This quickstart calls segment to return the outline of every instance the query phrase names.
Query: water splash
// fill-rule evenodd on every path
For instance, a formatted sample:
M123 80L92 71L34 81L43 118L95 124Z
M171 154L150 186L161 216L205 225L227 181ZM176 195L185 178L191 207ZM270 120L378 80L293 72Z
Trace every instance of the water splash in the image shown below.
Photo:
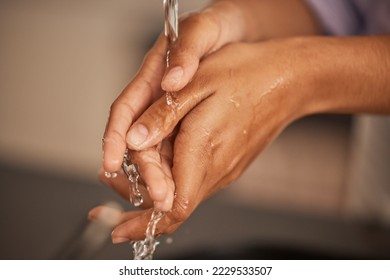
M151 260L156 247L159 243L155 237L155 231L158 223L164 215L164 212L154 210L152 214L146 230L146 238L142 241L133 242L134 258L136 260ZM130 156L128 150L126 150L122 166L123 171L127 176L130 183L129 190L131 203L136 206L140 206L143 202L143 197L139 190L140 175L138 171L138 166L130 161L128 158ZM178 36L178 0L164 0L163 3L165 14L165 34L170 44L174 43ZM176 109L177 105L174 94L170 92L166 92L166 102L172 109ZM169 50L167 53L166 60L167 68L169 68Z
M146 236L144 240L140 241L133 242L132 244L134 255L134 260L151 260L156 247L159 243L155 237L155 233L156 227L158 223L164 215L164 212L154 210L152 214L146 230ZM139 186L141 182L141 178L140 174L138 170L138 166L129 159L130 155L129 151L126 150L123 161L122 168L124 172L128 178L129 182L129 197L130 201L134 206L138 206L142 205L143 201L143 197L139 190Z
M164 215L164 213L160 211L153 211L151 218L151 219L148 224L146 232L146 236L144 240L140 241L133 242L132 244L134 255L134 260L151 260L153 257L154 252L159 242L155 237L155 233L156 227L158 223L162 218Z
M122 169L123 171L126 175L129 181L129 199L132 204L137 207L143 204L143 198L141 193L139 189L140 175L138 171L138 166L130 161L128 157L129 157L129 153L128 150L126 150L123 161L122 165Z
M171 92L166 92L166 104L172 108L173 109L175 109L177 106L177 102L175 100L174 94Z

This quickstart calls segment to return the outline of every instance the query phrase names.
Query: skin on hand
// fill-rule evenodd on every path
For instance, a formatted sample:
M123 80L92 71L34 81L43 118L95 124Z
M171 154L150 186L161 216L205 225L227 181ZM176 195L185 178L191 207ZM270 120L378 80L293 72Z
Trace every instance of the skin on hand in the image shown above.
M123 91L111 106L110 114L104 135L104 142L103 149L104 153L103 162L104 171L114 172L119 170L126 147L125 137L130 126L152 103L163 95L164 91L176 91L182 89L192 78L198 67L200 60L204 57L228 43L240 39L240 31L230 32L239 28L230 29L230 25L241 26L227 21L224 13L227 9L222 8L224 3L215 3L216 9L213 5L205 11L191 14L180 21L180 27L181 35L174 45L170 47L170 68L166 70L166 58L168 47L166 38L162 34L147 55L141 68L136 76ZM169 74L171 69L174 73Z
M158 185L145 180L150 190L156 188L158 192L172 193L172 189L167 182L176 182L176 195L172 209L158 225L157 232L170 233L186 220L200 202L238 176L255 156L291 121L303 115L318 112L346 110L351 113L362 108L357 104L347 106L345 102L323 90L335 76L331 69L334 63L316 58L317 54L324 56L320 43L311 46L312 42L301 44L288 41L267 43L255 50L245 45L232 46L212 54L227 43L235 41L250 41L301 34L312 34L318 31L312 16L300 0L289 1L286 9L285 1L221 0L205 12L191 16L181 23L181 37L172 48L170 60L170 69L165 69L166 40L160 38L147 57L138 75L113 104L105 135L104 156L103 165L106 171L114 172L119 169L126 146L140 151L158 144L182 120L178 134L169 141L173 149L172 176ZM113 232L113 242L142 239L151 213L151 209L134 213L127 213ZM174 94L177 105L175 110L167 106L161 88L170 91L183 90ZM238 53L227 54L232 47L253 53L253 58L244 54L241 61ZM241 122L231 122L226 120L237 116L226 104L241 110ZM129 187L113 180L112 186L120 192ZM348 88L345 100L353 99L356 89ZM196 71L201 59L205 59L193 81L185 87ZM337 81L331 91L338 95L342 87ZM242 149L229 160L225 155L231 155L236 146ZM175 70L181 77L169 77L168 70ZM247 105L248 100L257 95L260 99ZM231 58L240 60L233 65L229 64ZM129 128L136 119L136 124L128 134ZM138 129L138 139L131 135ZM339 57L340 54L331 53L329 57ZM336 80L344 76L336 72ZM165 176L166 172L160 169L160 175ZM321 98L313 98L313 91ZM267 19L272 18L272 29ZM143 172L147 176L148 171L146 167ZM228 135L222 140L220 135ZM232 124L237 125L230 130ZM156 167L152 173L158 172ZM271 30L265 33L261 30Z
M229 3L220 2L212 5L204 11L192 14L181 20L180 25L181 35L174 45L170 47L170 68L166 70L166 58L168 47L166 39L162 34L148 54L139 72L133 81L129 84L112 105L103 140L103 167L105 171L116 172L120 170L121 165L126 146L126 136L131 125L149 106L164 94L163 89L167 91L176 91L182 89L192 78L198 67L200 60L212 52L218 49L227 43L240 39L242 29L241 18L236 16L235 24L228 20L226 16L236 12ZM151 193L151 197L155 202L156 210L166 211L172 208L173 193L172 189L174 185L172 180L162 180L159 185L155 183L158 177L164 177L164 172L158 172L158 167L155 176L145 174L144 181ZM156 166L155 161L158 157L157 153L150 152L139 152L141 166ZM142 142L146 131L140 127L137 132L137 138L133 138L133 142ZM155 197L161 197L161 193L167 193L168 197L162 200ZM193 38L197 38L194 44Z
M143 149L158 143L168 135L177 125L179 129L174 139L172 173L176 186L176 197L173 202L173 207L157 226L157 233L170 233L177 229L191 214L200 203L238 177L255 157L292 121L305 115L318 112L328 112L351 113L355 112L390 113L390 86L388 79L390 55L389 36L364 38L324 38L318 37L277 40L256 44L232 44L209 56L202 62L192 82L186 87L175 95L176 106L174 110L166 104L165 97L160 98L136 121L135 126L141 123L151 132L149 141L145 142ZM123 219L113 231L113 243L143 238L151 213L151 209L126 215L127 220ZM377 53L371 51L374 47Z
M287 2L283 0L266 1L250 0L220 0L213 3L203 11L189 15L180 22L180 36L174 45L170 47L170 67L166 69L167 40L162 34L146 57L141 69L135 78L124 90L111 106L110 114L104 135L103 156L103 167L105 171L114 172L119 171L126 145L126 137L132 137L127 134L132 123L156 100L163 95L163 91L174 92L183 89L193 77L201 60L211 53L232 42L244 41L248 42L262 40L269 38L295 35L312 34L318 32L318 28L313 17L301 0L292 0ZM142 141L142 130L139 130L140 139L133 138L133 143Z
M169 137L157 145L142 151L131 151L129 155L131 162L137 165L140 176L138 185L144 200L143 204L140 206L143 208L149 208L153 207L161 211L169 211L172 207L174 197L175 185L172 176L172 143ZM130 196L129 192L130 182L122 170L118 172L118 176L114 178L106 178L104 169L99 172L99 177L102 182L112 187L123 197L128 201Z
M287 94L294 91L297 70L292 68L290 59L291 51L288 44L271 42L262 44L236 44L227 46L207 57L200 66L192 82L176 95L177 106L175 110L166 104L165 97L159 98L135 123L143 123L156 128L158 138L153 138L154 143L158 143L172 132L182 118L179 129L173 143L173 159L172 172L176 188L176 197L173 202L173 206L156 228L159 233L170 233L186 220L198 205L204 200L239 176L256 156L289 122L297 117L299 99L286 98ZM145 233L145 229L150 217L151 209L128 216L129 220L118 225L113 232L113 242L142 239Z

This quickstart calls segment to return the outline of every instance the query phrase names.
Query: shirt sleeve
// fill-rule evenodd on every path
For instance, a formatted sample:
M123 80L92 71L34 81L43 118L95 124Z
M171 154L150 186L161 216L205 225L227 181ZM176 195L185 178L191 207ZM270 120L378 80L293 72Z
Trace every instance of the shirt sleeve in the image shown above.
M325 34L334 35L341 35L339 36L349 35L360 34L362 26L362 22L361 17L352 0L305 0L308 5L316 16L318 20L322 27Z

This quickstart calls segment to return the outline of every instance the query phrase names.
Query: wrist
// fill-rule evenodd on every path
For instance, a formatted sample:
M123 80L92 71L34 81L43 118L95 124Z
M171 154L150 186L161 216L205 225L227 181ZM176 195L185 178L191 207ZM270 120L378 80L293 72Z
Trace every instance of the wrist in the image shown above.
M305 81L301 95L302 106L301 114L305 115L317 113L338 113L347 114L362 113L377 114L390 113L390 85L388 81L390 68L390 53L389 36L365 37L310 37L298 39L296 49L300 51L299 59L303 61L303 67L300 67L300 80Z
M357 113L380 114L390 114L390 85L389 81L390 63L390 36L362 36L360 37L314 37L307 40L308 42L305 52L306 61L308 61L306 74L309 78L308 89L305 95L306 110L307 114L318 113L332 113L353 114Z

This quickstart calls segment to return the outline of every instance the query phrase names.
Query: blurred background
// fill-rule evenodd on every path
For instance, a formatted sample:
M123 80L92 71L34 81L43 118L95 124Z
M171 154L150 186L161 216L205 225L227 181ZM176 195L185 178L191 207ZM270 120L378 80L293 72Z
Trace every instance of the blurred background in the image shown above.
M86 218L88 211L94 206L114 200L128 210L129 205L107 187L98 182L97 173L101 165L101 140L111 103L135 74L145 54L163 28L162 1L106 0L0 0L0 259L132 259L131 250L129 244L111 245L108 231L102 224L89 224ZM181 228L171 236L160 238L161 243L155 255L156 259L263 258L271 259L328 258L390 258L390 239L389 230L390 210L389 149L390 137L381 124L389 121L380 117L312 116L294 123L265 151L260 155L240 179L201 206ZM206 5L208 1L181 0L180 5L181 12L193 11Z

